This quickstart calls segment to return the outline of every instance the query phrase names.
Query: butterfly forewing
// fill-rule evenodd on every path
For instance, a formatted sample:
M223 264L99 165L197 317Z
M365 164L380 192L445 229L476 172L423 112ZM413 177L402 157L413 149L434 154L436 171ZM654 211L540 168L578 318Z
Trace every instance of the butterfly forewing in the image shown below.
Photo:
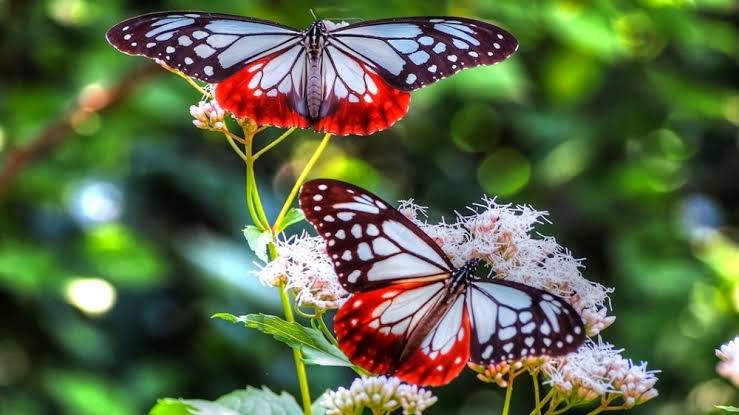
M523 284L498 280L489 282L474 281L468 290L467 307L470 316L473 335L471 343L471 361L480 364L488 364L530 356L550 355L554 356L563 355L574 351L585 341L585 332L582 320L575 310L561 299L546 292Z
M308 182L300 189L300 205L308 220L326 241L326 248L342 285L350 292L363 291L401 281L430 281L447 279L454 268L445 255L429 236L424 233L408 219L374 195L358 187L334 180L321 179Z
M453 17L408 17L364 22L343 27L329 32L329 43L361 62L365 62L395 88L405 91L412 91L449 76L463 69L501 62L518 49L518 43L512 35L499 27L477 20Z
M194 12L159 12L128 19L111 28L107 34L108 41L120 51L134 55L141 55L158 60L194 78L211 83L223 81L240 70L247 64L269 55L288 49L301 41L301 33L291 28L271 22L257 19L221 14Z

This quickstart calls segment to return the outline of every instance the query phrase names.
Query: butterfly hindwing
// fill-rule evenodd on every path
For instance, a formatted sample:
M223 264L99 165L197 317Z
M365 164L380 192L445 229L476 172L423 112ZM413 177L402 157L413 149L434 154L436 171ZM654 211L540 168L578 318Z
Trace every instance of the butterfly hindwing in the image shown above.
M410 94L392 87L379 75L365 64L346 54L330 44L325 48L323 58L323 99L319 119L315 126L317 130L342 135L368 135L388 128L406 115L410 102Z
M223 81L249 64L264 57L300 44L302 33L288 27L264 20L223 14L184 11L182 12L158 12L132 18L117 24L107 32L107 40L119 50L128 54L145 56L162 62L194 78L211 83Z
M581 318L575 310L562 299L546 292L523 284L499 280L492 281L473 281L468 291L467 308L470 316L472 329L471 352L471 361L480 364L490 364L508 360L515 360L523 357L544 355L559 356L575 351L585 340L585 329Z
M367 64L379 74L394 88L404 91L412 91L449 76L463 69L501 62L517 50L518 44L515 38L508 32L494 25L477 20L455 17L409 17L369 21L338 28L329 33L329 44Z
M401 281L430 281L447 279L451 274L453 267L445 255L432 239L398 211L364 189L336 180L320 179L306 182L301 189L299 198L301 207L307 219L326 241L326 248L342 285L350 292L363 291Z
M352 362L374 373L390 373L404 381L424 385L443 385L456 377L466 364L469 354L469 320L463 297L458 298L443 316L435 322L428 321L426 317L440 307L443 300L446 286L442 281L430 282L411 282L394 284L387 287L354 294L343 307L339 309L334 320L334 327L340 347ZM404 352L414 332L424 333L420 344L404 358Z
M302 45L296 44L289 49L267 56L249 64L235 74L217 85L215 92L216 99L222 107L240 118L249 118L259 125L270 125L280 127L296 127L305 128L310 125L304 96L306 77L306 54Z

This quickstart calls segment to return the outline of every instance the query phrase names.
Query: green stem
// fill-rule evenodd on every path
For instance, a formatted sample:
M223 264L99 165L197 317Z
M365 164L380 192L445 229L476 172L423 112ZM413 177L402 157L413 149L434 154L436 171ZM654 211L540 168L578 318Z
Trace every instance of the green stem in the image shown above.
M321 330L325 336L333 345L338 346L338 342L331 332L328 328L323 319L323 313L320 313L316 318L317 321Z
M312 408L312 404L305 366L303 360L301 351L297 348L293 348L293 354L298 380L303 406L304 415L311 415ZM289 297L287 291L283 285L279 289L281 301L286 320L291 323L295 321Z
M509 411L513 388L513 384L514 378L513 371L512 368L509 372L508 386L507 384L505 399L502 415L508 415Z
M292 127L286 131L281 135L256 153L254 154L253 159L256 160L262 155L278 144L282 141L289 137L296 129L296 127Z
M537 405L531 412L530 415L534 415L536 414L541 415L541 410L544 406L554 395L554 389L550 389L550 391L545 396Z
M293 202L301 186L327 146L331 138L332 134L326 133L323 137L318 147L313 154L299 176L285 202L272 227L273 233L276 234L282 231L282 222Z
M533 381L534 393L535 400L536 406L532 414L535 412L539 415L541 415L540 398L539 384L538 377L538 369L531 374L531 376Z

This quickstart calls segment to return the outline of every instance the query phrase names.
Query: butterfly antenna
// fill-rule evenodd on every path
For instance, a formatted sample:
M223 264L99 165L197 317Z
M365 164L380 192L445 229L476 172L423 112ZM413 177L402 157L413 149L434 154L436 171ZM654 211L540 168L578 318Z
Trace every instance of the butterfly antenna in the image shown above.
M316 14L312 8L308 10L310 11L310 13L314 19L314 21L318 21L319 20Z

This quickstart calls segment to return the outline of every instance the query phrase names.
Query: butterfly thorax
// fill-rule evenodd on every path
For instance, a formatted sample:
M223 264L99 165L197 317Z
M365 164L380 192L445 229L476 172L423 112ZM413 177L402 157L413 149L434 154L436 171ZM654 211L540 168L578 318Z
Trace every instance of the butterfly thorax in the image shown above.
M421 345L428 335L454 304L457 299L466 291L474 275L474 273L479 263L479 260L470 260L462 267L455 270L451 277L447 280L445 289L446 293L423 319L419 323L410 335L407 342L404 347L399 360L401 363L412 355Z
M318 21L312 24L304 33L305 48L307 56L307 71L305 96L310 118L314 120L319 117L322 100L323 79L321 66L323 50L325 43L325 38L326 28L324 22Z

